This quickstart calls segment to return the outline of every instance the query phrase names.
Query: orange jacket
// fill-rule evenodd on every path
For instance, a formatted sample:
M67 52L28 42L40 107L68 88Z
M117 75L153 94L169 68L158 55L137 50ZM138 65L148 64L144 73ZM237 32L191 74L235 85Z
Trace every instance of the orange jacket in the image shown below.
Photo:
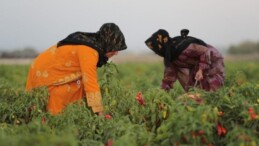
M33 62L30 67L27 81L26 90L42 86L47 86L49 90L49 94L50 96L48 101L47 110L54 114L59 113L68 103L72 103L79 100L84 96L86 96L88 106L92 108L93 112L98 112L103 111L102 102L99 85L98 86L97 72L98 52L90 47L82 45L68 45L62 46L57 48L56 45L51 47L44 52L39 55Z

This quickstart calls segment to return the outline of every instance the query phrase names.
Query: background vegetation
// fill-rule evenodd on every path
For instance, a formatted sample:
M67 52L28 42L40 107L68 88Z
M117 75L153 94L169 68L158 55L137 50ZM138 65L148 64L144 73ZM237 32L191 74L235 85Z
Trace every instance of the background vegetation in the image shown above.
M255 42L256 41L244 41L238 44L232 45L226 49L227 51L226 50L227 55L235 55L252 54L258 54L259 52L259 41ZM3 58L33 58L37 56L38 55L38 51L34 48L30 47L25 47L27 48L19 49L14 49L14 51L1 51L0 49L0 59Z
M259 106L259 78L257 74L259 70L258 61L249 61L245 62L226 62L226 75L225 86L216 92L212 93L194 89L190 92L194 94L201 94L201 98L197 100L181 96L185 93L177 81L175 88L168 93L159 88L163 74L163 68L162 63L126 63L117 65L109 64L105 67L98 70L99 82L101 86L104 106L106 117L98 117L89 110L85 103L80 105L76 103L70 105L60 114L56 116L52 116L45 112L45 105L47 100L48 94L45 88L36 89L31 92L24 92L28 68L28 65L0 65L0 146L18 146L37 145L41 146L50 145L60 146L69 145L81 146L86 145L93 146L97 145L118 146L124 145L127 146L180 145L220 145L235 146L239 145L256 146L259 142Z
M228 52L228 54L240 55L244 54L248 54L259 53L259 42L245 41L237 45L233 45L229 47Z

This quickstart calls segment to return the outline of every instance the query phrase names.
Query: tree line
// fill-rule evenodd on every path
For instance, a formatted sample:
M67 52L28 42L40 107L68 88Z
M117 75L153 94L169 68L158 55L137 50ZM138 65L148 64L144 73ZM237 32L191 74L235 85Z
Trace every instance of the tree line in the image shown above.
M247 54L255 54L259 53L259 41L257 42L249 41L245 41L243 42L242 42L236 45L232 45L228 48L227 53L231 55Z
M255 42L251 41L245 41L235 45L231 45L227 50L227 54L232 55L249 54L259 54L259 41ZM35 58L39 53L34 48L28 47L27 48L11 51L0 51L0 58Z
M21 50L5 51L0 51L0 58L35 58L38 54L38 52L33 48L31 48L27 47L29 48L19 49Z

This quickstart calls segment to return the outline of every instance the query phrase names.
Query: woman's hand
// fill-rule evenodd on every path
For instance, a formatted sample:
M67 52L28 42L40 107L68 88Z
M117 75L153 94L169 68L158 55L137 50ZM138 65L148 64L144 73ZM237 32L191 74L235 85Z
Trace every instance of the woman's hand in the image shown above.
M111 57L118 54L118 51L114 51L106 53L106 57L108 58L112 58Z
M195 79L197 81L201 81L199 80L203 79L203 73L201 69L199 69L196 74Z
M172 86L170 86L164 82L162 82L161 87L163 89L168 92L170 91L171 87Z
M98 111L98 116L103 116L103 111L99 112Z

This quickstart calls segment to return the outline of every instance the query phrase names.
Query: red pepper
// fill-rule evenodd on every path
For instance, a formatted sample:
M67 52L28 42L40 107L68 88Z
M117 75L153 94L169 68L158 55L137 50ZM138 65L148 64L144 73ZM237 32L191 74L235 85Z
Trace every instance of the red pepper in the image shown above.
M204 134L204 131L203 130L199 130L197 133L198 136L200 136Z
M222 110L221 112L220 110L218 113L218 116L222 116L223 114Z
M140 104L144 106L145 104L144 99L142 97L142 93L140 92L138 92L135 98Z
M113 139L110 139L106 142L105 146L112 146L113 141L111 140Z
M249 110L249 112L251 120L255 120L256 119L256 115L252 107L250 107Z
M221 123L218 123L217 126L218 135L221 136L226 135L227 131L225 127L224 129L224 127L219 124Z
M105 119L112 119L112 116L110 114L106 114L105 117Z

